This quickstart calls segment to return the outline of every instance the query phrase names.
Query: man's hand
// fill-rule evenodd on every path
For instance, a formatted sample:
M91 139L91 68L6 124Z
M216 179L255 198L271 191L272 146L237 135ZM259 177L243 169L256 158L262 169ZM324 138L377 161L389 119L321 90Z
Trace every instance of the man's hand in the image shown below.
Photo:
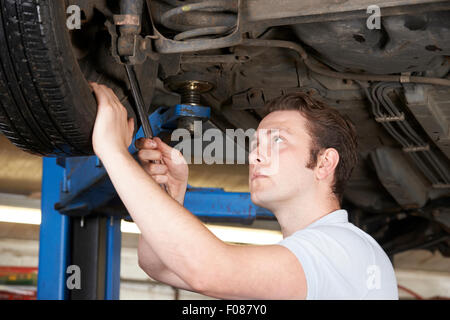
M151 139L141 138L135 141L136 148L139 149L138 157L142 166L145 170L157 183L166 185L171 196L182 205L183 205L187 185L188 175L188 166L182 154L177 150L164 143L161 139L157 138ZM161 163L154 163L155 160Z
M132 141L134 129L134 122L133 118L127 119L127 113L126 109L120 102L118 98L111 89L103 85L98 84L94 82L89 82L95 93L98 106L96 119L94 127L92 140L94 151L100 159L106 156L113 156L120 152L128 152L128 148Z

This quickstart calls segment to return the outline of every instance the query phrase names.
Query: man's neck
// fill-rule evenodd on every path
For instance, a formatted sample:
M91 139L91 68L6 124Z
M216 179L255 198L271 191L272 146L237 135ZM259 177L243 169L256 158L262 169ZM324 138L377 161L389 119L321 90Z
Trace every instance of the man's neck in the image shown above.
M306 200L301 198L295 198L290 201L287 201L272 210L278 221L281 227L281 231L283 235L283 239L291 235L295 232L304 228L328 214L341 208L337 199L332 200L319 197L316 199L310 199Z

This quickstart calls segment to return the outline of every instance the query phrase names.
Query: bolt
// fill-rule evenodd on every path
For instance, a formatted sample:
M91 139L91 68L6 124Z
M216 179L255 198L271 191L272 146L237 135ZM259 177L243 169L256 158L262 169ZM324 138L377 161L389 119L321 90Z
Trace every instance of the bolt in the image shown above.
M353 83L353 81L349 79L344 79L343 82L345 85L352 85Z

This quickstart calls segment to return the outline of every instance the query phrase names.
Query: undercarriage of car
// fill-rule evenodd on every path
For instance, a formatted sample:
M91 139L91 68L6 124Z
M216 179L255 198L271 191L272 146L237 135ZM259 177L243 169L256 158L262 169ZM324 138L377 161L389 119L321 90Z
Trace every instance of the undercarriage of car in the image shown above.
M92 156L91 134L95 119L96 104L87 81L99 82L112 88L132 117L137 118L124 64L131 64L135 67L148 115L163 105L169 107L180 103L205 105L211 108L210 123L224 131L228 128L254 129L265 115L264 105L273 98L291 92L306 92L336 109L356 125L360 159L346 188L343 206L350 209L352 222L375 237L389 255L414 248L438 249L449 257L450 206L450 2L435 0L410 1L360 0L349 1L327 0L304 1L290 0L152 0L120 0L12 1L2 0L0 35L2 46L0 58L0 130L18 147L41 156ZM80 13L80 27L69 28L69 19L72 23Z

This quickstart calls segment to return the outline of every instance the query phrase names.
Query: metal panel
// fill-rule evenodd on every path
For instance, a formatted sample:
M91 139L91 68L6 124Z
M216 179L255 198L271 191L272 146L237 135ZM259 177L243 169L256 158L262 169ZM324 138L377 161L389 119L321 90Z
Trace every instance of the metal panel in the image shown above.
M121 246L121 219L110 217L108 220L107 230L106 261L106 270L105 293L105 300L118 300L120 296L120 268Z
M386 189L401 206L405 208L420 208L426 203L428 196L429 185L424 177L417 172L410 161L402 151L397 149L386 147L376 149L369 154L373 162L377 174L381 182Z
M68 264L69 242L69 217L61 214L54 209L54 203L59 200L60 184L63 178L63 173L64 169L56 164L56 159L52 158L44 158L43 163L43 172L44 178L42 182L42 204L41 202L42 218L40 228L39 257L38 282L37 291L37 298L41 300L62 300L67 298L68 294L66 286L66 269Z
M404 92L407 106L417 120L440 150L450 159L450 89L433 86L414 84L404 85Z
M72 257L71 264L78 266L81 272L81 288L70 290L70 300L103 300L105 297L106 244L106 222L107 218L96 216L88 216L86 217L72 217L72 236L71 255Z
M279 0L275 1L271 0L247 0L244 7L244 11L245 20L253 22L268 20L273 20L269 23L272 25L278 24L283 25L298 22L306 23L317 21L343 19L345 13L352 13L352 17L368 17L367 10L369 6L376 5L380 7L383 16L413 13L420 9L426 8L427 10L436 9L448 8L448 1L440 0L359 0L347 1L325 0Z
M268 218L273 216L268 210L258 207L251 202L250 193L226 192L221 189L213 188L189 188L185 197L184 206L195 215L205 221L213 220L216 221L238 221L242 223L249 224L253 222L257 216L259 217Z
M61 192L60 200L55 207L62 213L75 216L81 216L108 202L116 193L104 168L100 163L97 157L93 156L91 157L80 157L67 159L65 180L63 189Z

